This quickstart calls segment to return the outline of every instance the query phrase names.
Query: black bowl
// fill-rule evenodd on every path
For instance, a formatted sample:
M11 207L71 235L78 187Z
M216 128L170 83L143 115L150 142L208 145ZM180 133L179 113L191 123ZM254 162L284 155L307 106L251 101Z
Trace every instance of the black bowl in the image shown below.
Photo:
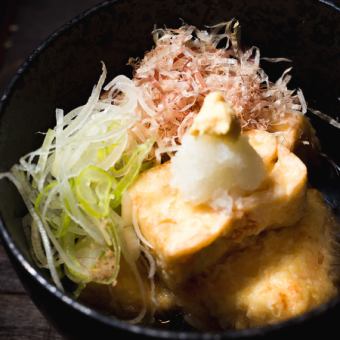
M131 69L125 65L130 56L140 56L152 46L151 31L155 25L179 26L180 18L199 27L228 20L234 17L239 19L243 28L243 41L245 45L253 44L261 48L262 54L268 57L284 56L293 60L293 80L291 87L302 87L309 104L334 117L340 112L340 92L340 8L330 1L284 0L280 1L262 0L124 0L105 2L74 19L52 35L31 55L18 71L0 101L1 122L0 139L1 171L9 169L22 155L38 146L43 138L36 133L54 125L54 109L58 107L68 110L85 102L100 73L100 60L104 61L108 67L109 78L121 73L131 75ZM303 316L269 327L240 331L229 331L219 334L172 330L162 330L128 324L102 314L74 300L71 295L62 293L54 287L47 273L37 268L31 258L20 221L25 212L24 205L16 191L9 183L3 180L0 184L0 208L2 216L0 230L8 254L21 280L37 306L63 335L73 338L91 338L106 339L119 336L194 339L239 338L248 337L281 337L305 335L336 337L340 307L339 298ZM335 210L339 209L340 201L339 179L326 162L320 163L316 170L311 171L313 184L322 191ZM339 131L318 118L312 117L313 123L322 142L323 151L339 162L340 155L336 144L339 140ZM287 65L266 65L272 77L277 77Z

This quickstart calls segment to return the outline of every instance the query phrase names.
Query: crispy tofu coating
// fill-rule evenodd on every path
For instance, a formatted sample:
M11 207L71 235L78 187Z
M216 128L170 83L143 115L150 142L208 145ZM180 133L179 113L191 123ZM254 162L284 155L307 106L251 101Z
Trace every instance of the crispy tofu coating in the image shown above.
M300 143L306 142L312 146L316 151L319 147L319 143L314 130L308 118L301 114L295 113L286 113L285 117L268 128L269 132L274 134L278 140L279 143L284 146L290 150L296 150ZM249 130L250 134L253 130Z
M307 198L307 209L303 218L296 225L278 230L266 232L263 236L258 237L253 244L243 250L233 253L200 277L187 283L187 288L182 290L182 302L184 307L191 316L194 323L204 328L215 327L240 329L271 324L302 314L326 302L337 294L337 290L334 284L333 270L334 258L334 246L333 233L334 224L331 213L325 205L319 193L315 190L309 190Z
M142 234L151 244L163 277L168 285L172 288L182 283L191 276L203 271L209 266L213 264L222 256L240 247L244 247L252 237L267 229L290 226L296 223L302 216L305 204L306 178L307 173L305 165L291 152L274 141L274 148L270 144L266 150L267 139L271 138L267 132L258 131L256 135L256 141L249 141L262 158L267 167L267 177L263 184L255 191L234 193L231 211L217 210L206 204L199 205L183 200L179 192L170 185L170 172L168 163L151 169L143 173L130 190L130 194Z

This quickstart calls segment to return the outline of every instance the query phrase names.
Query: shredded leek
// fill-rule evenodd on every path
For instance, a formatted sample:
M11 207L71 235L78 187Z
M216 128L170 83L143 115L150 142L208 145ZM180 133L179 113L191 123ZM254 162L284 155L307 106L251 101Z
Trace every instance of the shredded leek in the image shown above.
M100 168L93 166L88 166L76 177L75 182L75 190L78 201L83 209L85 211L90 215L96 218L100 218L108 216L109 211L109 207L110 201L114 196L110 195L114 184L114 178L105 171Z
M22 196L31 216L31 237L34 256L39 266L48 268L57 287L63 289L61 280L64 274L79 285L76 294L90 281L105 284L115 284L119 270L121 253L125 256L133 270L137 270L136 262L141 252L140 245L132 224L120 217L122 197L141 171L149 166L146 160L154 141L148 140L141 145L129 133L129 129L138 121L137 106L137 91L132 81L124 76L119 76L114 79L104 88L110 94L105 98L100 97L106 75L106 69L103 63L103 72L87 103L65 115L61 109L56 109L56 125L54 129L49 129L40 148L21 158L18 165L13 166L10 172L0 175L0 179L6 177L14 183ZM113 99L114 94L119 94L119 103ZM141 280L136 271L137 280Z

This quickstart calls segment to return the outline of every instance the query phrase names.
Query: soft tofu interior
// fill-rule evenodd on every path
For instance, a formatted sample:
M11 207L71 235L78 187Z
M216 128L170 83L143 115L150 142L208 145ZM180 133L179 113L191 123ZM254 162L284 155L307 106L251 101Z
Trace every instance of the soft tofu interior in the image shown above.
M168 163L145 171L129 191L141 231L144 236L151 244L163 277L168 285L173 288L185 281L188 277L203 271L225 254L245 245L251 237L257 235L264 230L292 225L300 219L304 210L306 182L306 168L302 162L286 148L279 145L275 139L273 147L267 143L268 133L259 131L256 134L256 142L249 141L263 158L267 168L267 179L260 188L253 192L235 194L233 198L233 206L231 211L215 210L206 204L196 205L183 200L179 192L170 185L170 168Z
M233 253L200 277L187 283L187 289L182 291L182 303L196 324L204 328L217 324L222 328L230 327L239 329L275 323L304 313L326 302L336 295L337 290L334 284L332 274L332 267L334 263L332 247L334 243L332 235L334 226L331 213L325 205L319 193L315 190L309 190L307 198L307 210L302 220L295 225L288 228L267 232L257 238L253 244L243 250Z

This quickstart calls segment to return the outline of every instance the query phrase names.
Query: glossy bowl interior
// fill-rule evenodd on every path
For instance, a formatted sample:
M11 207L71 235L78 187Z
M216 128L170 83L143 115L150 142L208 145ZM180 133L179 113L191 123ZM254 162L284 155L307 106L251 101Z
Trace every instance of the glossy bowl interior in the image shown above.
M336 118L340 111L340 12L338 7L330 1L294 0L277 1L263 0L122 0L103 3L76 18L56 32L35 51L18 71L0 101L1 122L0 127L0 147L1 171L5 171L23 155L37 147L42 142L42 136L36 133L54 125L54 111L56 107L68 110L85 102L100 73L100 60L105 62L109 72L108 80L118 74L131 75L131 70L126 64L130 56L143 56L144 52L152 47L151 31L155 25L173 27L180 25L180 18L186 22L202 27L228 20L234 17L239 19L242 26L243 42L244 46L255 45L260 47L263 57L286 57L293 60L293 79L290 86L302 88L310 106L318 109ZM340 308L338 299L301 317L274 326L244 331L229 331L217 334L192 332L176 329L163 330L130 325L99 313L73 300L70 295L62 293L54 288L47 273L37 268L30 257L29 248L20 222L25 210L23 203L14 188L7 181L1 181L0 188L1 234L10 257L21 279L34 301L48 319L66 336L76 338L87 338L93 334L102 339L118 336L196 339L225 338L240 338L254 336L268 337L304 334L323 334L336 328ZM317 161L318 166L310 173L313 184L322 190L335 211L339 214L340 198L339 177L326 162ZM338 150L339 131L317 118L311 117L322 143L323 150L336 161L340 162L340 154ZM288 63L264 65L273 79L278 78Z

